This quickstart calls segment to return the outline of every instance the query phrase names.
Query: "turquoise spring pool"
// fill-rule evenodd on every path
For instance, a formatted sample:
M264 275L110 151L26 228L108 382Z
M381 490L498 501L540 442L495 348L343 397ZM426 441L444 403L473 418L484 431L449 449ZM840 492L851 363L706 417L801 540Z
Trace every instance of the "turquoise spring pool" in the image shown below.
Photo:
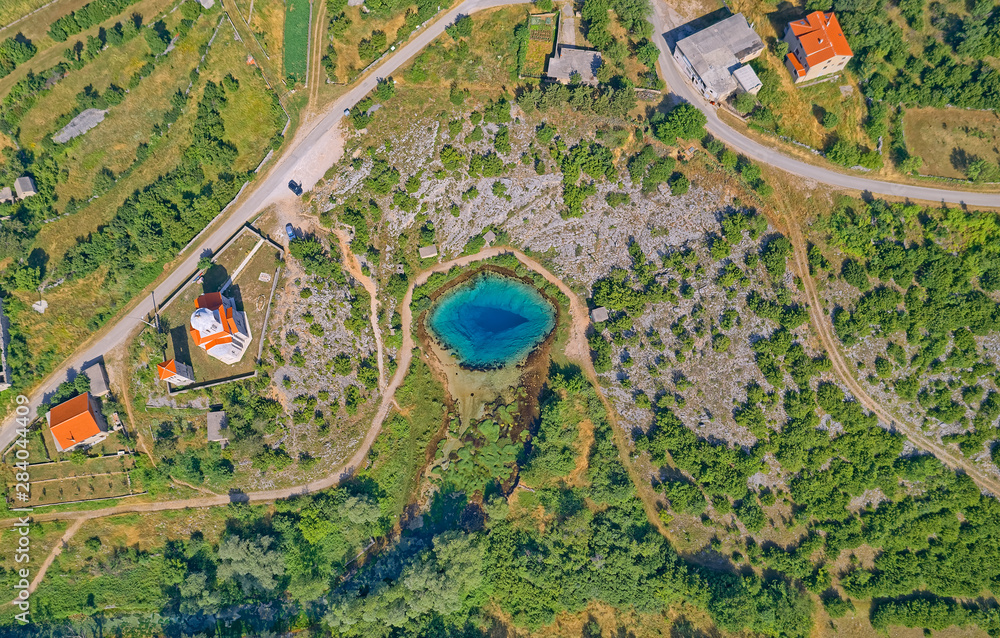
M455 355L461 365L472 368L494 368L520 363L551 331L555 324L555 310L537 289L520 281L488 271L476 275L443 294L433 305L428 314L427 325L434 337Z

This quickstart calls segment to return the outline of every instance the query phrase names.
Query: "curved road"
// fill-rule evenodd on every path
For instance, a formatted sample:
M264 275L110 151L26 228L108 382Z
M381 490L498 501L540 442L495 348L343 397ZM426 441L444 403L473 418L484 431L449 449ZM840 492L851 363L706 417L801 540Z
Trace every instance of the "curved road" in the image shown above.
M32 592L43 579L47 570L67 542L87 520L128 513L168 511L227 505L233 502L268 502L321 491L335 486L350 476L364 461L394 403L394 395L404 380L411 362L413 350L411 301L414 288L426 282L431 274L450 270L454 266L465 266L507 252L514 254L524 265L542 275L545 279L559 288L570 300L571 329L565 351L568 358L579 363L591 380L610 417L614 420L614 413L599 384L591 361L585 333L589 325L589 312L577 295L562 281L537 262L518 250L507 247L487 247L477 253L437 264L419 274L409 286L401 303L403 332L402 344L399 350L399 365L390 383L385 389L371 424L361 445L347 461L323 477L303 485L260 491L210 495L185 499L124 504L96 510L82 510L31 514L33 521L70 520L74 521L40 566L28 589ZM644 499L651 520L655 520L655 507ZM630 469L627 451L622 447L624 459ZM17 519L7 519L0 524L12 524ZM621 430L615 426L616 437Z
M219 247L247 221L269 204L291 197L286 186L289 178L301 182L305 190L311 189L333 162L317 161L317 149L335 149L338 145L338 133L344 109L352 106L375 87L378 77L388 76L434 40L458 16L497 6L522 4L521 0L466 0L440 17L329 106L325 114L304 125L272 167L227 214L215 220L206 231L202 240L154 289L159 299L165 299L195 272L200 255ZM651 20L659 36L653 38L660 50L659 62L665 80L676 96L692 103L705 112L709 131L732 148L754 159L789 172L798 177L849 189L937 202L978 206L1000 206L1000 195L949 190L890 183L836 172L799 161L747 138L721 121L713 108L698 95L681 74L670 53L664 34L672 27L663 0L655 0ZM153 311L152 299L144 298L130 305L129 315L101 331L45 380L30 396L31 417L35 416L38 405L63 382L74 377L78 371L125 341L139 323L135 316L146 316ZM0 429L0 449L6 448L16 436L16 425L11 414Z
M317 162L316 149L334 149L339 147L339 130L344 110L351 107L374 89L379 78L389 76L444 32L444 28L459 16L498 6L522 4L522 0L467 0L443 14L392 55L344 95L333 102L322 116L304 124L266 174L248 187L246 192L230 211L216 219L206 230L199 244L188 252L186 256L154 289L157 300L164 300L195 272L201 255L214 251L265 207L279 200L294 197L287 188L288 181L293 179L303 184L304 190L310 190L332 164L335 158L328 163ZM124 343L139 324L137 317L146 317L154 311L151 297L144 297L129 306L128 315L100 331L40 384L29 396L30 418L34 419L38 407L45 398L51 396L60 384L75 377L79 371L101 358L103 354ZM4 420L0 433L0 449L6 449L16 437L16 423L12 413Z
M715 108L699 94L689 82L673 58L665 35L677 26L668 14L668 9L663 0L652 0L654 9L651 19L656 34L653 39L660 51L659 62L668 89L677 97L698 107L707 117L706 127L710 133L734 150L758 161L783 170L802 180L810 180L846 189L939 203L964 204L971 206L1000 207L1000 194L943 189L905 184L898 184L855 175L845 174L803 162L757 142L749 138L720 120Z

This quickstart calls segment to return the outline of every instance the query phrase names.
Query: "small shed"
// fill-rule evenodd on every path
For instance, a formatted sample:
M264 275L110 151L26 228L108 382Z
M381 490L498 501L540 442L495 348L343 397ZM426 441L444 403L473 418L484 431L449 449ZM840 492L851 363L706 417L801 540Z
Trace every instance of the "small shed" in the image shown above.
M14 196L12 191L10 187L3 187L0 191L0 203L14 203Z
M20 176L15 181L14 188L18 199L23 199L37 194L36 186L34 180L29 176Z
M225 411L214 411L207 414L207 440L210 442L218 442L224 447L228 444L227 427L227 420Z
M100 397L109 393L109 380L103 362L99 360L81 371L87 375L90 380L90 391L93 396Z
M419 256L423 259L427 259L437 257L438 253L436 246L432 243L431 245L422 247L419 248Z
M488 231L483 237L486 243L492 245L496 240L496 234L492 231Z
M750 65L744 65L733 71L733 77L736 81L739 88L745 92L755 95L761 90L763 84Z
M598 307L591 311L591 318L594 323L598 323L606 321L609 319L609 312L606 307Z

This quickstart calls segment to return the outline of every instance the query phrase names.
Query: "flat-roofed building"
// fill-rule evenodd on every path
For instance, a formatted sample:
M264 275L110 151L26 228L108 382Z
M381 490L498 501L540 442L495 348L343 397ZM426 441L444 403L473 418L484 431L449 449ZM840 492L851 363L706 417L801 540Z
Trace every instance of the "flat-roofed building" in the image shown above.
M559 44L557 48L557 53L549 60L546 75L564 84L568 84L573 80L574 74L578 75L580 83L595 86L599 83L596 74L602 63L602 58L600 52Z
M738 13L677 42L673 57L698 90L709 100L720 101L731 95L740 87L734 74L749 61L759 56L764 51L764 44L743 15Z
M91 394L99 398L109 393L109 382L105 367L100 360L82 370L82 373L87 375L90 381Z
M428 246L420 247L418 252L421 259L427 259L437 257L438 253L436 246L432 244Z
M210 442L219 442L224 448L228 443L228 423L225 411L214 411L207 414L207 440Z

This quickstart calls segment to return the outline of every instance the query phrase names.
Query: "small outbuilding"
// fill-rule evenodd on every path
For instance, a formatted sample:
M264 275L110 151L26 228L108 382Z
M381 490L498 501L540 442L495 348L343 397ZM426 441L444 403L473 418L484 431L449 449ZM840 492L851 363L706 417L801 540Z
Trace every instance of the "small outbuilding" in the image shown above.
M598 307L593 309L591 313L591 318L594 323L599 323L607 321L609 318L609 312L606 307Z
M228 428L226 413L223 411L214 411L207 414L207 440L210 442L219 442L224 448L228 443L228 436L227 432Z
M22 176L15 179L14 189L18 199L23 199L37 194L36 186L34 180L29 176Z
M173 385L181 386L190 384L194 382L194 374L191 366L175 360L171 359L157 365L157 371L159 379Z
M97 361L81 371L87 375L90 381L91 394L97 397L101 397L109 393L109 382L105 367L101 361Z
M483 235L483 239L488 245L492 245L496 240L496 235L493 231L489 231Z
M3 187L0 191L0 203L14 203L14 195L10 187Z
M438 253L436 245L432 244L428 246L420 247L418 252L421 259L427 259L437 257Z
M745 65L733 71L733 77L736 81L738 88L744 92L755 95L762 89L762 83L751 66Z

